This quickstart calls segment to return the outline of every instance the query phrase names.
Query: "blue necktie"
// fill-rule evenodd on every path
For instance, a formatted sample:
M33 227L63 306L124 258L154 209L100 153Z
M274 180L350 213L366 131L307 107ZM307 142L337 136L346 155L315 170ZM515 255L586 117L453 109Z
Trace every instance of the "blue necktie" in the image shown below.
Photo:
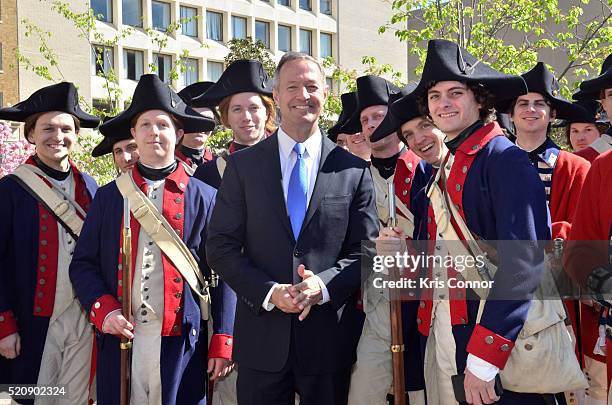
M291 173L288 186L287 199L287 208L294 236L297 241L299 233L306 214L307 204L307 172L306 163L304 159L305 148L303 144L296 143L293 149L297 156L296 161Z

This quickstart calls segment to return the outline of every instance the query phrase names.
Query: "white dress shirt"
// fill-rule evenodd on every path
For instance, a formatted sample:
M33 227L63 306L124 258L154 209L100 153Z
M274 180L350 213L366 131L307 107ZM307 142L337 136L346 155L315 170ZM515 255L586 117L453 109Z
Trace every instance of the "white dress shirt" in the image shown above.
M319 129L312 135L303 143L305 150L303 157L307 170L307 207L309 205L313 192L319 168L323 140L323 136ZM293 148L297 142L290 137L280 126L277 133L280 163L284 199L286 205L290 177L297 160L297 155ZM318 305L329 302L329 293L324 283L316 274L315 276L322 290L322 298ZM272 294L278 283L275 284L268 293L261 306L268 311L274 309L275 305L269 302Z

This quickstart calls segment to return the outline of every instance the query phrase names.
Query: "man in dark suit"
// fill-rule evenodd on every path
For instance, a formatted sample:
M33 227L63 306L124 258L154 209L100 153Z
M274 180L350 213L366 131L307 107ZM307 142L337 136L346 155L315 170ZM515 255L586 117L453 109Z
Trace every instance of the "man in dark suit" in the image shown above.
M355 360L355 347L360 331L360 316L355 305L357 292L361 281L361 241L375 239L378 225L372 180L366 162L335 146L319 129L318 122L328 91L323 70L316 60L304 54L288 53L279 62L275 75L273 94L282 116L280 127L275 134L248 149L229 156L223 182L219 190L206 247L209 264L239 295L236 312L234 358L240 370L237 385L239 405L292 405L297 392L302 405L344 404L347 400L350 369Z

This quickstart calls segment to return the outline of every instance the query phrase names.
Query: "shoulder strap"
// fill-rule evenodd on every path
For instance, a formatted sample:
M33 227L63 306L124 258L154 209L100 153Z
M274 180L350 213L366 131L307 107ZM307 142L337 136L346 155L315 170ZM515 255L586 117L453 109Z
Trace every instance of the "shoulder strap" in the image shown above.
M218 171L221 178L223 178L223 177L227 162L223 156L219 156L216 160L216 166Z
M194 292L199 297L200 301L203 319L208 320L208 306L210 302L210 297L208 289L208 283L201 273L197 262L187 247L174 231L168 222L140 189L136 185L130 172L123 174L117 178L116 183L123 197L128 199L130 204L130 210L145 231L153 240L166 256L170 259Z
M39 201L49 210L72 236L78 238L84 222L77 212L84 218L86 214L84 210L67 194L52 184L48 186L40 176L45 176L41 170L31 165L24 164L16 168L12 175L19 179L21 184Z

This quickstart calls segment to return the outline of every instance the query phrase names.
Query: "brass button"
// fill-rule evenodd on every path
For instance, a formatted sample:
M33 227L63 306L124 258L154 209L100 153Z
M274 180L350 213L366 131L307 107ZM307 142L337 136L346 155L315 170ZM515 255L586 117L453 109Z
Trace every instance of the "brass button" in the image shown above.
M425 308L425 302L421 301L419 304L420 309L421 308Z
M172 329L173 332L177 332L179 328L178 325L174 325Z
M44 220L48 219L48 214L43 214L42 217Z
M486 336L485 339L485 343L491 345L489 344L493 344L494 340L493 336Z
M410 183L410 178L408 177L406 178L405 179L405 183Z
M456 184L455 188L457 192L458 190L458 193L461 189L461 185L460 184Z
M181 309L181 307L177 307L174 312L177 314L180 313Z
M467 324L467 320L466 319L462 317L463 318L460 318L461 325L462 324L464 325Z
M41 266L40 268L40 272L43 272L43 274L46 270L46 266Z
M122 286L122 280L118 280L118 286Z
M46 280L43 278L42 277L39 281L40 286L41 285L45 285L46 284Z
M38 306L36 307L35 308L35 312L38 313L42 312L42 308Z
M468 168L465 164L462 168L462 172L465 174L466 172L467 174Z
M46 232L48 228L47 227L46 225L42 225L41 227L41 231Z
M179 277L176 277L174 280L174 282L179 283L183 280Z
M48 244L47 240L43 240L45 239L41 240L41 242L40 242L42 246L46 246Z
M500 348L502 352L506 352L509 351L510 348L508 344L503 344Z
M405 196L409 193L408 192L407 190L403 190L402 193L403 196Z
M533 347L530 343L526 343L525 345L525 349L528 351L530 351L534 348Z
M146 316L147 315L147 311L146 310L142 310L144 311L141 311L141 315Z
M185 184L181 182L180 184L179 182L179 186L182 190L183 189L185 188Z
M122 270L122 264L120 264L122 263L118 264L118 266L117 266L119 270Z
M3 322L5 319L6 318L2 315L0 315L0 322Z
M42 291L41 293L40 290L37 294L38 298L43 298L44 295Z
M41 260L45 260L47 259L47 255L45 254L41 254L40 256Z
M94 307L95 309L99 309L101 306L102 305L98 302L95 302Z
M174 200L176 204L180 204L182 201L183 200L179 197L178 197Z
M231 346L233 344L233 340L232 338L228 338L226 342L227 347L228 346Z
M91 317L94 318L95 318L96 315L94 311L91 311L90 314Z
M182 293L181 292L177 292L176 294L175 292L175 296L176 298L180 298L182 297Z
M180 219L182 218L182 214L181 213L177 213L175 216L176 219Z
M422 324L422 320L419 318L417 318L416 322L419 326L420 325Z

